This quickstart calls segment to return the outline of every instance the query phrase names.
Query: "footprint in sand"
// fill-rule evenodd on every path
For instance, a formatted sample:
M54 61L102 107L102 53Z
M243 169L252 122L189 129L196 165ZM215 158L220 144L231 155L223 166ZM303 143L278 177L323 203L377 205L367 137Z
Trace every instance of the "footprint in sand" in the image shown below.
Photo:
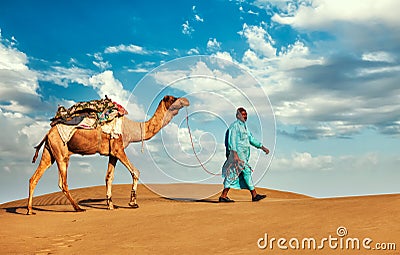
M79 241L83 235L84 234L76 234L74 235L69 235L61 237L55 238L52 240L56 242L51 245L61 248L64 248L71 247L73 242Z
M54 250L61 248L65 248L72 247L72 244L77 241L81 240L81 237L85 236L82 234L74 234L76 235L58 236L57 237L52 239L53 243L50 245L55 248L49 248L40 250L35 253L35 255L46 255L54 253Z
M49 249L43 249L39 251L34 253L36 255L46 255L51 254L51 250Z

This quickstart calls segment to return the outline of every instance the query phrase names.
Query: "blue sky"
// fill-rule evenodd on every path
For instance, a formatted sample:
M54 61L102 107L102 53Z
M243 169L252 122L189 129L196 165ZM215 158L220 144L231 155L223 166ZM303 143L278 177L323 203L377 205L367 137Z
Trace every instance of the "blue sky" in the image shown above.
M400 116L400 18L397 13L400 3L395 0L374 1L370 0L246 1L184 1L57 1L3 1L0 6L0 122L2 127L0 149L0 203L26 197L29 179L37 166L30 163L34 147L49 129L49 120L54 114L59 104L69 106L76 102L102 98L106 94L115 100L129 106L129 118L140 120L153 113L147 110L163 86L159 84L165 77L157 76L154 70L161 65L171 66L174 60L199 55L221 58L252 75L260 83L249 87L234 76L235 70L226 71L222 68L218 75L249 94L253 104L262 107L269 97L276 119L276 145L269 115L258 111L259 117L249 115L249 125L267 147L274 148L274 155L266 157L253 149L252 161L256 166L257 186L291 191L322 197L391 193L398 193ZM223 84L209 86L209 80L205 80L165 90L189 97L193 103L188 112L207 111L219 117L207 125L193 118L195 142L204 142L202 148L212 156L207 166L217 170L223 162L222 139L224 126L234 120L235 107L241 101L230 104L225 90L209 91L212 86L223 88ZM163 178L146 169L152 161L166 169L176 169L176 161L166 156L147 162L166 142L184 152L186 158L191 158L184 123L185 112L181 112L173 123L146 145L145 155L140 153L140 144L132 144L128 150L132 161L142 172L143 182L163 181ZM99 156L82 157L78 156L71 159L69 178L70 188L103 185L107 159ZM42 178L36 190L36 195L58 190L56 166L52 166ZM115 183L130 183L129 172L118 164ZM207 66L195 65L197 71L216 75L216 71ZM188 65L181 74L194 68ZM205 99L206 92L215 96ZM219 183L216 178L205 182ZM254 89L262 93L251 94Z

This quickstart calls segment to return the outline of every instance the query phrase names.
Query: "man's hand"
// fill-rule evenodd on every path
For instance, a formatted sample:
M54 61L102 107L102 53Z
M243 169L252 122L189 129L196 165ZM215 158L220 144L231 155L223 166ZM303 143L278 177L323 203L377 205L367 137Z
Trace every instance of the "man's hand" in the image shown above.
M269 154L270 150L269 152L269 149L263 146L260 148L267 154Z
M245 162L239 158L237 152L232 150L230 153L233 155L233 162L231 162L228 168L231 169L232 166L235 172L236 172L235 175L236 177L244 168Z
M240 162L241 161L237 153L237 152L232 150L231 152L233 153L233 157L234 161L236 164Z

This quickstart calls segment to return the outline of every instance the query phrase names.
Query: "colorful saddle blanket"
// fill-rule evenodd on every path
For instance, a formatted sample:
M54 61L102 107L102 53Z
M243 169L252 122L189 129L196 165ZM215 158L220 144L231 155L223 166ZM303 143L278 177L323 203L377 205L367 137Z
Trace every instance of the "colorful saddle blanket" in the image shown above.
M63 106L59 106L55 116L51 120L51 127L58 124L73 125L77 125L82 122L83 118L90 118L96 120L94 125L101 125L112 120L117 117L120 117L129 113L118 103L112 101L106 95L105 99L95 100L90 101L86 102L80 102L75 104L67 109Z

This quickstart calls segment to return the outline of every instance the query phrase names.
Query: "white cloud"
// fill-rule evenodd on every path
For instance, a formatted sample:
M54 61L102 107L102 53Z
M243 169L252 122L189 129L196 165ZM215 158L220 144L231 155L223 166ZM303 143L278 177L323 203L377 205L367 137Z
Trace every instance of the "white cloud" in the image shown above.
M215 59L215 63L222 68L211 69L207 62L199 61L187 70L165 70L156 72L152 74L157 83L162 84L170 84L171 87L185 92L189 95L196 97L198 99L207 101L208 107L210 109L217 110L218 114L222 110L234 108L245 101L242 93L245 89L249 91L254 87L256 80L250 80L250 77L246 74L238 74L234 77L229 72L229 66L232 67L232 63ZM221 56L229 60L231 59L228 53L219 53L212 56ZM218 97L219 96L226 99L227 104L222 106ZM194 103L191 108L197 109ZM187 79L182 79L186 77L191 77ZM224 68L228 68L228 70L223 70ZM216 98L213 97L215 93ZM199 107L205 107L200 105L199 105ZM214 98L213 101L210 97Z
M25 71L26 71L30 70L29 69L26 65L28 61L27 58L26 54L23 53L12 47L6 47L5 45L1 44L0 45L0 69L3 70Z
M108 69L112 67L110 63L107 61L103 61L95 62L97 61L92 61L93 64L97 67L102 70Z
M217 58L226 60L233 63L235 62L233 58L230 54L229 52L221 52L219 51L215 53L210 56L215 56Z
M385 155L375 152L367 152L357 155L339 155L335 156L329 155L313 155L308 152L295 152L290 155L276 155L272 161L271 170L274 171L351 171L356 172L377 171L381 171L386 168L391 169L398 163L398 159L392 155Z
M91 161L87 161L87 159L84 163L83 161L78 162L78 164L80 172L84 173L91 174L95 171L93 171L93 167L90 162Z
M383 0L379 1L371 0L355 0L351 1L341 0L332 1L328 0L311 0L313 1L301 2L297 6L294 1L289 1L280 14L275 14L272 18L273 21L284 24L288 24L296 27L314 29L332 26L341 21L345 22L354 23L375 22L382 23L395 28L400 21L400 17L397 10L400 10L400 2L396 0Z
M287 157L275 157L271 166L272 171L276 170L281 171L303 171L305 170L310 171L333 170L333 163L334 157L327 155L323 155L313 156L307 152L297 152Z
M125 52L137 54L144 55L148 54L149 52L143 48L143 47L131 44L129 45L119 44L121 45L115 46L110 46L105 49L104 53L114 53Z
M256 41L249 42L249 49L245 51L241 61L245 66L249 67L251 72L260 80L268 94L273 97L279 94L288 94L289 91L295 90L294 83L297 77L292 77L291 71L316 65L323 65L325 62L324 58L320 56L313 56L310 52L309 48L301 42L297 41L281 50L279 54L275 55L277 49L267 42L268 38L260 38ZM264 48L264 45L268 45L272 48L267 51L273 54L266 58L264 53L256 49ZM252 30L262 30L262 28L254 29Z
M0 104L0 108L6 109L8 111L27 113L40 109L43 104L40 99L39 95L37 91L39 87L37 73L31 70L28 66L28 59L26 54L11 46L5 46L0 40L0 96L3 100Z
M300 40L280 49L275 48L274 39L269 37L263 27L251 26L244 24L240 34L246 38L249 47L243 55L242 61L259 80L270 98L279 124L290 125L297 125L296 134L283 131L281 133L301 139L316 139L320 137L348 137L372 126L385 133L394 133L400 129L396 123L399 119L396 113L399 109L396 97L398 90L395 85L399 68L395 54L385 51L366 51L362 54L361 59L336 59L330 56L313 52ZM386 86L388 90L382 89L380 94L376 90L377 86ZM375 100L381 96L377 94L384 96L385 100ZM359 77L366 80L358 81Z
M194 48L190 49L187 53L189 55L198 55L200 52L198 48Z
M197 14L195 14L195 20L199 22L204 22L204 19L202 18Z
M249 14L258 16L260 14L257 12L255 12L251 10L250 9L247 13Z
M129 94L124 90L121 82L115 78L112 71L108 70L102 73L94 75L89 78L89 85L93 87L97 92L101 98L104 98L106 95L113 100L121 104L126 104L128 99Z
M81 84L87 86L89 85L89 78L94 72L90 70L77 67L73 67L67 68L68 67L55 66L49 71L41 71L39 74L39 79L42 81L54 82L53 83L64 87L68 87L72 82Z
M134 69L127 69L128 72L137 73L145 73L149 72L149 70L144 68L138 68Z
M392 73L396 72L400 72L400 67L399 65L397 66L380 67L366 68L361 68L357 69L356 76L361 77L370 76L379 74Z
M35 121L26 116L19 113L15 113L5 112L0 110L0 121L2 124L2 132L0 132L0 138L2 142L0 145L0 154L4 160L3 162L7 164L8 161L18 160L25 159L29 156L33 155L33 146L41 140L45 132L41 133L43 131L43 127L39 124L32 132L27 132L26 128Z
M377 62L381 62L394 63L396 60L394 56L388 52L380 51L377 51L373 52L369 52L362 54L362 60L366 61Z
M122 83L114 77L113 71L107 70L101 73L93 74L93 71L87 69L83 69L75 67L70 68L60 67L53 67L52 71L41 72L40 76L41 80L51 81L53 83L67 87L72 82L80 84L84 86L92 87L100 97L104 99L105 95L127 108L128 112L135 113L136 117L145 117L144 110L137 103L135 97L125 90ZM144 69L131 69L128 71L144 72L148 71ZM75 102L63 102L67 106L71 105ZM62 99L58 99L59 103L62 103Z
M298 68L302 68L313 65L321 65L325 63L323 57L315 57L311 56L309 48L305 46L302 42L296 40L293 44L288 45L287 49L285 49L279 53L279 61L278 66L280 70L289 70Z
M115 78L113 72L109 70L102 73L94 75L89 79L89 85L93 87L100 97L103 98L107 95L111 99L116 102L120 104L127 109L128 113L130 113L133 119L143 119L146 115L144 111L144 108L138 105L136 97L124 89L122 84L119 80Z
M16 101L11 99L10 101L9 99L9 104L1 106L0 105L0 109L3 109L9 112L26 113L28 113L32 111L32 110L31 106L23 105Z
M210 38L207 43L207 50L210 51L216 51L220 50L221 46L221 43L216 40L218 39L214 38Z
M19 132L19 133L27 136L29 141L29 144L37 144L44 136L44 135L50 127L49 122L47 121L38 121L36 120L31 123L27 123L24 127L23 126Z
M195 31L193 27L189 24L189 21L184 21L186 22L181 25L182 26L182 30L181 30L184 35L190 35Z
M249 45L250 49L251 49L262 56L268 58L277 56L276 55L276 48L274 48L274 46L275 42L265 29L259 26L247 25L246 22L243 26L243 30L238 33L245 38L246 38L247 42Z

